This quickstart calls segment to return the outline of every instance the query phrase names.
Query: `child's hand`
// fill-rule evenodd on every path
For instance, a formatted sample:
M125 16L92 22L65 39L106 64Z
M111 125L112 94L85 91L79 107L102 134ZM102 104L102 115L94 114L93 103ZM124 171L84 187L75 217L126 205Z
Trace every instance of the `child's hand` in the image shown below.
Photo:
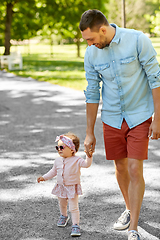
M89 151L90 158L91 156L92 158L92 156L94 152L91 148Z
M38 177L37 180L38 184L40 181L45 181L45 179L41 176L42 177Z

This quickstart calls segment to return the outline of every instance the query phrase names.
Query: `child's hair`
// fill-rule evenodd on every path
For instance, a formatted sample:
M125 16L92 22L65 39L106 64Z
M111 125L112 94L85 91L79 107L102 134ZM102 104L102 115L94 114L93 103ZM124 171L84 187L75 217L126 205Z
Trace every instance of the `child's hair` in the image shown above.
M71 132L69 132L63 135L66 136L70 138L71 140L72 138L73 144L74 142L76 152L78 152L78 151L80 144L80 138L79 140L78 136Z

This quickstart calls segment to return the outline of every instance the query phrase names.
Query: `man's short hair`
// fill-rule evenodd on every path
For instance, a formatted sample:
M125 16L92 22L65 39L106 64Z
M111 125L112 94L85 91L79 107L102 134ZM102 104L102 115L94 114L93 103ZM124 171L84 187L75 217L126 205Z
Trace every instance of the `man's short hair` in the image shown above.
M108 26L109 24L109 23L107 19L104 14L100 11L95 9L91 10L88 10L86 11L82 14L79 26L80 30L83 31L87 29L88 28L92 29L90 30L92 31L96 31L98 32L100 27L103 25L104 25Z

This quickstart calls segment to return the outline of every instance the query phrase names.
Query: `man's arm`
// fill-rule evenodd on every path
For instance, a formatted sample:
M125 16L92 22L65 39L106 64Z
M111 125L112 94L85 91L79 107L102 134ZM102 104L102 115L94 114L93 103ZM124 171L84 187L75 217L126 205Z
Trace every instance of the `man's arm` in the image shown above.
M151 137L151 139L156 139L160 138L160 87L152 89L152 92L154 104L154 117L153 121L150 126L149 133L149 137Z
M91 156L89 152L91 151L93 153L95 149L96 141L96 139L94 133L94 128L97 116L97 113L99 104L97 103L86 103L86 116L87 120L86 137L84 142L85 150L85 151L88 157L92 157Z

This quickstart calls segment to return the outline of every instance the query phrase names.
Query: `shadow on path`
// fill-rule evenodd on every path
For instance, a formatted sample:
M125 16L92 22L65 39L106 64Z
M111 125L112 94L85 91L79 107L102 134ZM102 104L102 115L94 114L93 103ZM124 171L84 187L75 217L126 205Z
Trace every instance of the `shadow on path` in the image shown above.
M81 138L81 145L79 155L84 157L83 146L85 135L86 120L85 113L85 99L82 92L69 89L43 82L38 82L32 79L17 77L10 73L0 72L0 183L0 206L1 238L4 240L31 240L70 239L71 223L64 229L60 229L56 225L59 214L57 199L51 195L51 191L56 179L39 184L36 182L36 178L40 175L48 171L52 166L57 155L54 148L56 136L69 131L75 132ZM124 203L115 179L113 162L105 160L102 132L102 127L99 110L95 131L97 139L96 151L94 155L94 161L92 165L89 169L82 169L82 184L83 194L80 198L81 225L82 233L81 239L93 240L102 239L108 239L112 240L119 239L127 239L127 231L117 232L112 229L113 223L124 209ZM160 239L159 205L160 193L160 140L156 141L150 141L149 154L149 160L144 162L144 172L146 183L146 190L139 223L139 229L145 239Z

